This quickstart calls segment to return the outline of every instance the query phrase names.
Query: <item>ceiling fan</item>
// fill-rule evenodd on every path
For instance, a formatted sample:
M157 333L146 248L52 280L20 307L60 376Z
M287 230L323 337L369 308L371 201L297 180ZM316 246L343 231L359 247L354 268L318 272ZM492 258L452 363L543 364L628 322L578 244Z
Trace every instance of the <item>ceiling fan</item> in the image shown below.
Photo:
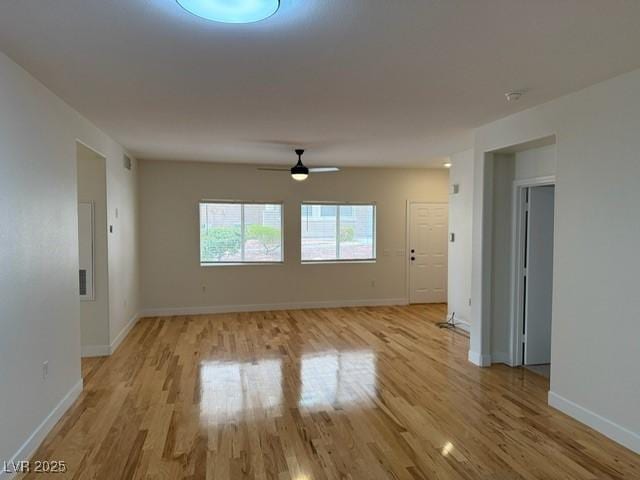
M301 158L304 152L304 149L296 149L295 152L298 156L298 161L296 165L291 168L280 167L259 167L258 170L267 171L289 171L293 179L297 181L305 181L310 173L325 173L336 172L340 170L338 167L317 167L307 168L302 162Z

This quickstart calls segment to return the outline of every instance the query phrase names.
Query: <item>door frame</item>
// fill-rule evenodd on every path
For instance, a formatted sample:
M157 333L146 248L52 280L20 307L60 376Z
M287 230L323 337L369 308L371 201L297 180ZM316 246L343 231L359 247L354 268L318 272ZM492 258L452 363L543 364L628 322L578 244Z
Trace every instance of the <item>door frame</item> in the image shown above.
M525 239L525 217L524 213L525 203L524 192L526 188L556 185L556 177L554 175L517 180L513 181L512 203L513 207L512 216L512 240L511 255L512 259L511 286L511 308L510 337L511 341L509 365L514 367L523 365L522 356L523 332L522 334L524 307L523 299L524 289L524 257L523 246ZM555 218L555 205L554 207L554 220ZM555 241L555 228L554 230L554 243Z
M410 290L411 286L410 281L410 238L411 216L411 205L416 204L443 205L447 207L447 217L449 220L449 202L436 202L432 201L408 199L406 200L405 213L405 263L404 261L405 269L405 296L407 305L411 304L410 299ZM447 297L448 295L448 277L447 279ZM449 225L447 225L447 233L449 229ZM448 237L447 239L447 251L448 249ZM447 268L448 266L448 254L447 256ZM447 278L448 276L448 267L447 269Z

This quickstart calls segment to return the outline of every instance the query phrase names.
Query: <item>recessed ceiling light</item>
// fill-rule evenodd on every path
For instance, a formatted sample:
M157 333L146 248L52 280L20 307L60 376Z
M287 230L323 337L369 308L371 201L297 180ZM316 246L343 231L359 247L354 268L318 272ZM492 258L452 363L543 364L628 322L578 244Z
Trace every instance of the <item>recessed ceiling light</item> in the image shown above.
M253 23L267 18L273 15L279 8L280 0L176 0L179 5L189 12L197 16L208 20L226 23Z
M448 168L449 168L453 165L451 164L453 163L447 162L443 164L443 167Z

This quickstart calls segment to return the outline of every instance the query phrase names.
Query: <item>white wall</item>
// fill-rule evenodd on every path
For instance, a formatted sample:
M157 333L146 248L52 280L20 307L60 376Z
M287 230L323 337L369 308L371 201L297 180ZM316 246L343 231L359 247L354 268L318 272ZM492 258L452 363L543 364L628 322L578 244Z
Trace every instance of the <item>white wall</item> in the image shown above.
M336 174L313 175L303 183L293 182L287 173L257 171L255 166L229 165L186 162L142 161L140 167L142 289L144 309L149 313L193 312L220 309L276 308L283 305L309 305L389 302L394 303L406 301L406 200L447 202L447 171L443 169L345 169ZM199 263L199 236L198 203L202 199L232 199L264 201L284 201L285 265L217 266L201 267ZM300 201L377 201L377 263L331 264L301 265L300 260Z
M509 346L508 337L510 330L511 298L510 293L512 256L511 242L512 234L512 196L515 167L514 155L510 154L495 154L493 158L494 165L493 174L493 236L492 255L493 260L491 282L491 332L492 338L491 345L492 361L502 361L506 359Z
M80 302L80 317L81 341L83 356L87 352L92 353L100 347L110 344L109 333L109 281L107 244L108 240L107 231L107 203L106 160L81 144L77 144L77 170L78 202L93 203L94 207L93 257L94 263L94 299Z
M487 152L555 135L557 140L556 217L552 343L551 404L584 421L636 451L640 451L640 411L637 407L640 396L640 320L640 298L637 294L637 273L640 269L640 257L637 252L640 241L640 224L638 220L640 162L640 69L583 90L481 127L475 133L475 170L472 327L470 359L482 365L490 361L491 345L490 315L491 311L491 240L493 228L492 207L492 162L484 159Z
M454 311L457 320L467 323L471 320L470 309L471 287L472 211L473 199L473 149L451 155L452 166L449 170L449 185L459 184L459 193L449 195L449 232L455 234L455 242L449 243L448 260L448 310L450 315Z
M78 292L77 189L76 178L76 138L105 155L107 162L107 196L113 204L120 205L126 215L116 222L109 211L109 220L120 227L120 234L109 237L109 269L127 278L112 278L109 282L131 286L125 295L120 288L112 288L111 302L115 306L123 304L123 296L129 299L128 309L137 309L135 245L127 243L133 238L135 202L134 180L122 172L122 148L69 107L5 55L0 53L0 243L0 381L2 387L0 409L0 459L25 458L37 444L80 389L80 310ZM113 325L124 324L129 312L112 307ZM49 376L43 380L42 364L49 360Z
M556 172L556 144L527 149L522 151L519 151L514 154L515 167L514 168L514 179L519 180L541 177L555 176Z
M111 350L117 347L137 319L140 305L140 279L138 189L138 162L132 158L132 170L124 169L122 149L114 143L114 153L107 157L107 184L108 224L113 227L113 232L108 234L109 282L109 313Z

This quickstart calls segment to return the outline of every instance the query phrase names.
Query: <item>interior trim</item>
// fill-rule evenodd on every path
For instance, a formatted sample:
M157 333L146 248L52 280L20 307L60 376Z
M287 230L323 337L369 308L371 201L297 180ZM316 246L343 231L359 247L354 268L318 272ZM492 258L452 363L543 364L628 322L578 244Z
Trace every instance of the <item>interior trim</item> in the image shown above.
M548 404L552 407L583 423L636 453L640 454L640 434L631 431L594 412L587 409L576 403L571 401L552 391L548 392Z
M31 434L13 456L7 463L15 463L30 459L45 438L64 414L71 406L82 392L83 388L83 381L81 377L65 395L52 411L48 414L40 424ZM16 477L16 473L11 473L0 471L0 480L8 480Z
M258 304L226 305L199 306L191 307L150 308L141 310L141 317L192 315L262 311L287 310L313 309L318 308L331 308L354 307L406 305L408 304L407 298L384 298L382 299L341 300L301 302Z

